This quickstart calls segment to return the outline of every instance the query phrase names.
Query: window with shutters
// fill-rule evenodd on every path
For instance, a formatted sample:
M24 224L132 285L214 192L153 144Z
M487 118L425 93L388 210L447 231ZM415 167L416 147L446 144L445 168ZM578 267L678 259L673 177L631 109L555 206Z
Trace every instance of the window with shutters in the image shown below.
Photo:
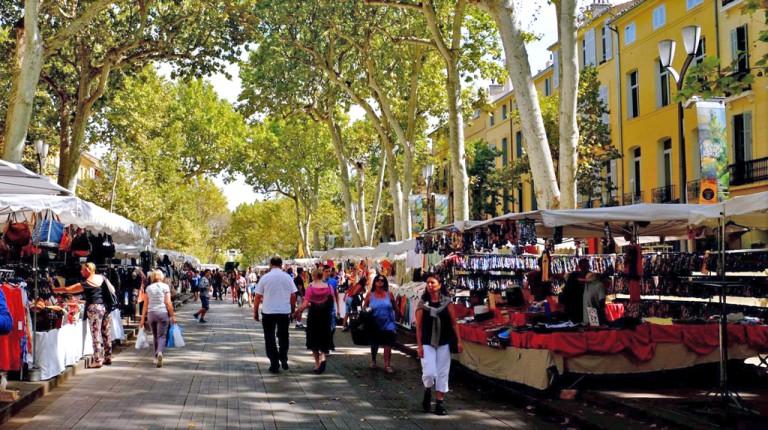
M747 26L746 24L731 30L731 51L734 64L734 71L739 79L749 73L749 56L748 35Z
M503 167L508 165L509 157L509 145L508 140L505 136L503 139L502 137L502 163Z
M495 124L495 117L494 113L490 113L489 116L489 124L490 126L494 126Z
M670 101L670 84L669 73L667 69L662 65L659 59L657 59L657 107L663 107L669 105Z
M550 78L546 78L544 82L544 95L546 96L550 96L552 93L551 86L551 82Z
M630 187L633 195L632 202L639 200L638 198L641 194L641 150L639 147L635 147L632 152L633 155L632 162L631 182Z
M530 183L531 204L531 210L537 210L538 208L538 203L536 197L535 189L533 183Z
M638 73L636 69L627 75L627 114L629 119L639 116L639 86Z
M591 29L585 33L583 41L584 59L583 64L595 66L597 64L596 57L596 49L595 30Z
M652 21L653 29L656 30L660 28L666 24L666 9L664 3L653 10Z
M523 140L522 133L521 131L517 131L515 134L515 144L516 158L519 159L522 157L523 153L523 149L522 140Z
M517 190L517 194L518 212L522 212L524 211L523 200L523 190L522 185L520 185Z
M612 58L612 34L610 28L607 26L603 26L601 29L601 52L602 54L601 59L601 63L606 61Z
M661 141L661 144L663 153L662 160L663 168L662 172L661 185L665 187L672 185L672 143L671 139L667 138Z
M625 27L624 32L624 41L625 45L628 45L635 42L636 38L636 26L634 22L632 22Z
M502 104L502 120L506 120L508 117L508 108L506 102L503 106Z
M733 152L735 164L743 163L752 159L752 129L751 112L745 112L733 116L733 143L734 147Z
M618 190L616 186L617 182L617 160L613 159L608 163L606 175L607 179L607 190L612 198L613 201L617 196Z

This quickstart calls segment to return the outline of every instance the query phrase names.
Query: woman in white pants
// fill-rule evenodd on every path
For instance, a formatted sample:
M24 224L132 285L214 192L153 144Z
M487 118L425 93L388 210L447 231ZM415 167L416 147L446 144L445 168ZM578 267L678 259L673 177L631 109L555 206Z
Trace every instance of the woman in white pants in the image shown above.
M448 383L451 360L451 349L458 353L463 352L463 346L459 333L455 309L448 292L436 275L430 273L427 277L427 286L416 311L416 329L418 349L418 353L422 366L422 379L425 389L422 405L425 412L429 412L431 408L432 387L436 390L435 415L447 415L444 403L445 395L448 391Z

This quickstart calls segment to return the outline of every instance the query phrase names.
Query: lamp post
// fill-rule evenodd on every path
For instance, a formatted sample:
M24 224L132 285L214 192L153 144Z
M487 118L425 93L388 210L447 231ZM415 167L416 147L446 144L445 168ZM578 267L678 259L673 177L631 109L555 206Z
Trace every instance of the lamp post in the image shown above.
M45 143L42 139L39 139L34 142L34 146L37 157L38 163L38 173L42 175L45 162L47 158L49 147L49 145Z
M675 80L676 86L678 93L682 90L685 75L692 62L698 48L701 35L701 28L698 26L686 26L682 30L683 43L687 54L684 62L682 68L679 73L672 66L676 45L676 41L669 39L662 40L658 44L661 66L665 68L672 76ZM686 152L684 122L684 113L682 101L678 101L678 134L680 157L680 188L681 192L680 203L687 203L687 191Z
M422 174L426 184L427 204L427 210L426 229L429 230L432 228L431 221L431 182L434 170L434 166L431 164L426 164L422 170Z

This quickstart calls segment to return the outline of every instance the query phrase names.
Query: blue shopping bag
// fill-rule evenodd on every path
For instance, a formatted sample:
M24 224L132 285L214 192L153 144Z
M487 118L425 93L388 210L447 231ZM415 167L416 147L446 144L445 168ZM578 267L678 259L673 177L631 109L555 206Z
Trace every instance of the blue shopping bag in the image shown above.
M184 347L185 343L183 337L183 332L180 326L176 324L172 324L169 329L167 339L166 347L171 348L175 348Z
M58 248L62 238L64 230L64 225L58 220L58 216L54 214L50 211L46 211L42 219L36 223L32 236L33 243L43 247Z

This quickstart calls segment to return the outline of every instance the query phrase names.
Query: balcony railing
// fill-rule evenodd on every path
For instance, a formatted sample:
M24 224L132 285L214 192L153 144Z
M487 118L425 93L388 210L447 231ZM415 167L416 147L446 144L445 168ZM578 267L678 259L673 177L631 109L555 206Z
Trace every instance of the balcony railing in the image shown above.
M695 180L687 182L687 203L697 203L699 200L700 190L701 184L699 180Z
M623 205L628 205L640 203L643 203L643 191L638 191L640 192L632 193L625 193L623 196Z
M674 201L675 197L675 189L674 185L668 185L663 187L655 188L652 190L653 194L653 203L670 203Z
M764 180L768 180L768 157L746 161L729 166L730 174L730 185L742 185L757 182Z

